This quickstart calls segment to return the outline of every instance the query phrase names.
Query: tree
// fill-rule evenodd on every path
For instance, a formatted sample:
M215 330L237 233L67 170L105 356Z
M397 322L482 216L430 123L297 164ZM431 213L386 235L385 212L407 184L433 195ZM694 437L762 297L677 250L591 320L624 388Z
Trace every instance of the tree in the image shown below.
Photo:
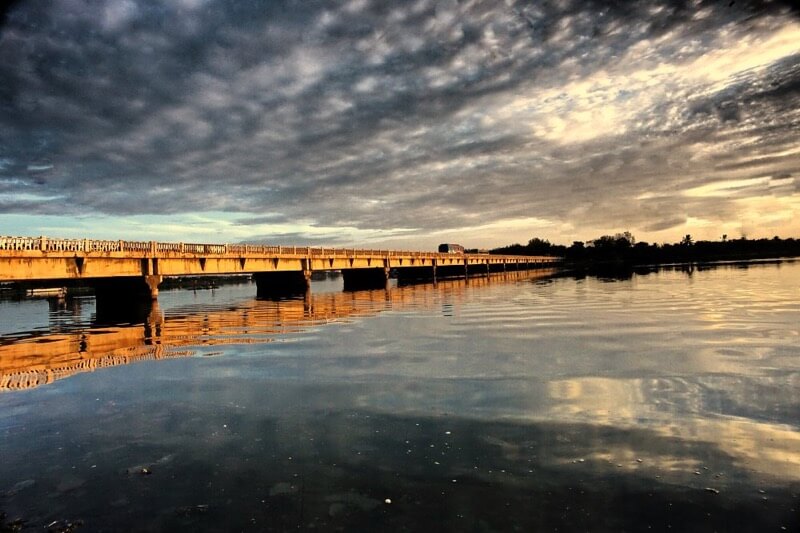
M548 240L544 240L539 238L534 238L528 241L527 248L528 253L532 255L545 255L549 254L552 250L553 246Z
M636 240L630 232L625 232L623 233L618 233L612 236L606 235L600 237L591 242L593 247L599 250L622 250L630 248Z

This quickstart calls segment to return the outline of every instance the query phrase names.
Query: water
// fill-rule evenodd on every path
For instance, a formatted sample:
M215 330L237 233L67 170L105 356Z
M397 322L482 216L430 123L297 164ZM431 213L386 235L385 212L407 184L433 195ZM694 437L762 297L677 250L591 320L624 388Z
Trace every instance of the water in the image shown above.
M44 301L0 302L0 460L0 532L16 523L32 530L65 530L71 523L84 531L136 530L249 531L303 529L360 531L399 530L499 531L574 530L609 531L799 531L800 520L800 263L785 262L687 270L666 269L622 279L537 275L460 280L375 291L342 292L340 279L314 283L312 295L278 302L255 300L255 285L244 284L203 291L164 291L147 324L93 324L94 299L80 297L65 304Z

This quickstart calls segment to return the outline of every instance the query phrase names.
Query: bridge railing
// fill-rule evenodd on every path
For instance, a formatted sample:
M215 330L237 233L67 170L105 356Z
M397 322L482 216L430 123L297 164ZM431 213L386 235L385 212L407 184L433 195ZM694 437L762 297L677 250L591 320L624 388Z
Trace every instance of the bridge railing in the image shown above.
M179 253L183 252L181 243L156 243L156 252L174 252Z
M183 250L177 249L183 253L190 253L208 255L219 255L227 253L227 246L218 244L198 244L188 243L183 245Z
M121 241L105 240L89 240L85 242L87 243L88 247L85 251L89 252L93 251L108 252L116 252L121 251Z
M133 241L120 241L122 249L119 251L128 252L147 252L151 249L151 245L149 242Z
M269 254L296 253L292 251L297 247L287 247L263 245L235 244L229 244L227 247L227 253L232 254L260 254L264 255Z
M89 252L98 251L109 252L122 251L124 241L76 239L54 239L43 237L30 238L24 237L0 237L0 250L26 251L31 250L49 252Z
M13 237L0 236L0 250L22 251L29 250L37 250L41 249L41 238Z

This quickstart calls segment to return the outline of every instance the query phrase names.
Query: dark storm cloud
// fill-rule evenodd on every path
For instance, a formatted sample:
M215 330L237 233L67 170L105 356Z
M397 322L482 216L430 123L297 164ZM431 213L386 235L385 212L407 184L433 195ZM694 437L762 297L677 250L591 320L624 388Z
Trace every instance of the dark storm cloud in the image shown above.
M732 69L724 57L714 64L715 46L737 46L748 39L765 40L796 23L797 12L782 2L505 2L483 1L351 2L293 1L213 2L190 0L164 2L52 0L18 3L8 12L0 38L0 184L0 212L125 214L212 211L240 212L242 226L306 220L321 226L436 229L472 226L504 218L537 217L577 226L667 228L691 217L733 217L730 198L687 198L682 192L718 180L797 172L800 123L800 55L771 58L767 68ZM695 62L709 56L707 80Z

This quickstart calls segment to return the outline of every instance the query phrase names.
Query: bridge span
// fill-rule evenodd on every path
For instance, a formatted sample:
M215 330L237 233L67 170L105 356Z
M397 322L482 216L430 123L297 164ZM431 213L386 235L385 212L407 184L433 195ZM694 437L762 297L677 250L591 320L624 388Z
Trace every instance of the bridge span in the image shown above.
M169 243L116 240L56 239L44 237L0 237L0 282L18 282L32 284L79 284L93 287L97 298L98 314L103 308L116 306L123 302L148 302L157 298L159 284L167 276L196 276L252 274L256 282L258 296L267 296L304 291L309 285L312 272L341 270L346 288L371 288L385 286L392 271L401 280L413 279L432 280L439 278L462 277L514 270L523 270L557 265L562 258L547 256L525 256L409 251L228 244Z

